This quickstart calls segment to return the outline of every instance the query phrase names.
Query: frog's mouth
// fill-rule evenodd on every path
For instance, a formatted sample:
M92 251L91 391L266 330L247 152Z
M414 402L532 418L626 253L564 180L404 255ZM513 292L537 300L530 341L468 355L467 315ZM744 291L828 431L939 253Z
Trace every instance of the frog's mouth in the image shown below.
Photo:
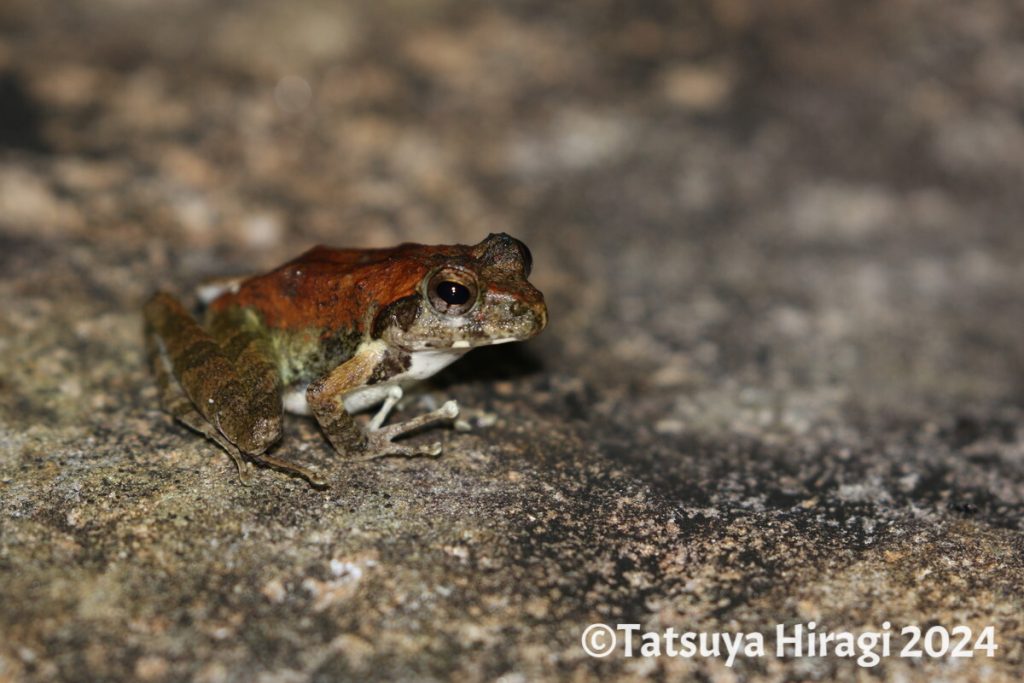
M492 346L514 342L525 341L531 337L505 337L494 339L468 340L455 340L447 343L438 341L414 343L410 345L403 345L403 350L410 353L425 352L438 352L449 351L463 353L476 348Z
M485 340L479 343L474 344L468 340L457 340L452 343L450 348L455 349L469 349L484 346L491 346L524 340L517 337L508 337L506 338L500 338L492 340Z

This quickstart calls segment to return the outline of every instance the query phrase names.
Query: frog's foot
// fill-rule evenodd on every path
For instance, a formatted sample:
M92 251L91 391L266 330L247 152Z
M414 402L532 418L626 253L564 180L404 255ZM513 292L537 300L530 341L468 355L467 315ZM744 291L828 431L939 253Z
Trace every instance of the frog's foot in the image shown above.
M211 424L204 419L194 408L187 398L182 397L177 402L165 404L170 412L182 423L213 441L228 454L236 466L241 483L248 486L251 482L251 468L237 447L232 443Z
M397 424L371 431L366 435L367 439L366 446L358 459L365 460L394 455L410 457L419 456L438 456L442 450L442 444L438 442L426 445L403 445L394 443L393 439L433 423L453 420L460 413L457 401L449 400L438 409Z
M328 487L327 483L311 470L282 459L264 454L250 456L253 460L261 464L301 477L314 487L321 489ZM244 483L248 483L248 474L243 480Z
M244 485L249 486L252 480L251 473L251 468L248 462L244 460L239 450L218 433L212 434L207 433L207 437L214 441L226 451L236 466L238 473L240 482Z

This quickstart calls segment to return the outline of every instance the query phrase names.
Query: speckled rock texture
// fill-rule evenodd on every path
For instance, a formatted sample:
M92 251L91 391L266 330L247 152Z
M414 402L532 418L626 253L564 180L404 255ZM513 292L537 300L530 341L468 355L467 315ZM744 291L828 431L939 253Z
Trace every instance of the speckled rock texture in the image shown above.
M1024 15L1014 0L591 2L298 1L4 0L0 19L0 681L194 681L198 683L408 680L1019 681L1024 667L1024 198ZM319 242L340 246L471 242L503 230L524 239L536 256L533 280L548 298L551 326L533 342L473 352L400 409L408 417L451 396L466 408L459 427L413 437L446 441L442 458L349 463L334 455L310 419L290 418L276 454L318 467L332 485L324 492L270 469L242 487L226 454L161 413L142 351L140 305L157 286L185 293L206 277L269 268ZM880 629L882 623L996 628L996 657L899 659L862 669L851 658L703 657L587 657L579 639L587 624L629 622L648 630L752 632L810 620L831 631Z

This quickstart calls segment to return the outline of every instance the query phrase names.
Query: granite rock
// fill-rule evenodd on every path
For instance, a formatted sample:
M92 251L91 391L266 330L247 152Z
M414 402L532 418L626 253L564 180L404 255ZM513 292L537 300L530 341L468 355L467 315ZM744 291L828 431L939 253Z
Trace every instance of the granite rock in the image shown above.
M173 3L9 0L0 7L0 671L0 681L64 681L607 680L791 681L795 680L1018 681L1024 666L1024 298L1024 122L1024 18L1010 0L864 3L730 0L572 3L330 2ZM498 230L517 235L533 248L536 283L549 299L551 327L531 343L474 351L402 408L409 415L451 396L467 409L442 458L347 463L335 456L310 420L289 417L277 455L318 466L332 484L323 492L269 469L243 487L224 453L161 413L142 352L140 305L157 286L185 292L206 277L268 268L316 243L353 246L476 241ZM643 631L760 632L813 620L820 630L862 632L893 625L995 627L995 657L888 659L869 669L845 657L666 657L587 657L579 639L589 623L637 623Z

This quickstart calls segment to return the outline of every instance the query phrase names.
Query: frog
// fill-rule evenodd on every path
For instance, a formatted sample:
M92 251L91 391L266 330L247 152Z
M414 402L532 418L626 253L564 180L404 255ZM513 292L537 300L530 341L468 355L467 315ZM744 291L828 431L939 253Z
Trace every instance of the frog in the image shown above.
M388 416L410 387L431 377L474 348L528 340L546 328L548 315L543 294L529 282L533 258L525 243L505 233L492 233L475 245L428 245L408 242L389 248L345 249L318 245L271 271L253 276L224 279L198 288L199 314L194 315L178 296L160 289L145 302L143 313L146 353L164 410L186 426L208 438L229 455L243 484L250 483L253 463L301 477L319 489L328 485L318 471L269 452L282 437L285 412L314 417L330 445L346 461L370 460L387 456L440 456L441 442L422 445L395 441L400 437L459 416L459 404L452 399L435 409L395 424L387 424ZM357 416L375 407L376 411L368 421Z

